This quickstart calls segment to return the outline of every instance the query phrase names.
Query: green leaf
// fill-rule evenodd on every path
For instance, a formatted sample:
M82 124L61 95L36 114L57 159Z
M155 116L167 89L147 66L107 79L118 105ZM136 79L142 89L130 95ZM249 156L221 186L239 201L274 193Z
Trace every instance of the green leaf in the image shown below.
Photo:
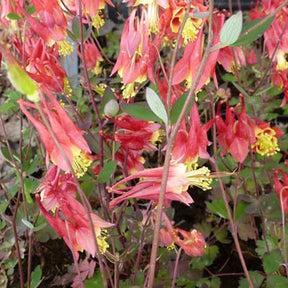
M80 30L80 25L78 17L75 16L72 20L72 29L73 35L77 41L80 41L81 37Z
M175 124L176 123L183 108L185 102L187 98L188 94L184 94L179 98L177 100L174 104L171 110L170 115L171 124ZM188 111L190 110L193 104L193 101L192 101L189 106Z
M30 194L35 191L39 184L38 181L32 178L25 178L24 181L24 192L27 202L30 204L34 203L32 198L31 198Z
M36 10L35 6L31 6L29 7L26 9L25 9L28 14L32 15Z
M147 102L150 108L154 113L157 116L166 124L168 123L168 118L167 113L165 107L163 103L159 97L155 92L155 91L148 87L146 89L146 96Z
M273 21L275 16L271 17L270 15L268 16L251 21L244 25L243 28L242 32L237 41L232 44L231 46L242 46L247 45L252 42L256 40L263 35L263 34L269 27ZM258 24L261 22L261 25Z
M35 229L34 228L33 224L28 221L25 219L21 219L21 222L27 227L31 230Z
M138 102L133 104L121 103L120 105L123 111L133 117L141 120L152 121L160 121L160 119L151 111L146 102Z
M216 245L208 246L208 244L205 248L204 254L200 257L196 257L192 259L191 263L193 268L196 269L201 269L201 270L208 266L212 265L219 251L219 249Z
M239 201L241 202L237 203L236 207L235 218L236 221L240 221L242 219L246 216L246 207L250 204L243 202L245 201Z
M93 276L92 278L88 279L87 278L84 282L86 288L93 288L97 287L98 288L102 288L104 287L102 277L100 271L98 270Z
M252 282L254 286L254 288L260 288L263 282L264 278L264 276L257 272L253 271L249 271L249 274L251 278ZM237 288L250 288L250 286L246 278L241 278L240 282L239 283L239 287Z
M21 18L18 14L14 13L9 13L5 16L9 19L12 20L17 20L21 19Z
M211 202L206 202L207 208L213 213L217 215L222 218L227 219L228 219L228 215L226 209L225 204L223 200L215 200L210 203Z
M282 276L272 275L273 276L269 276L267 282L267 288L287 288L288 286L288 280L287 278Z
M220 42L222 47L228 46L236 42L241 32L242 28L243 17L241 11L240 11L234 15L231 16L224 24L220 32Z
M97 178L97 182L100 183L104 183L108 181L110 177L115 171L117 165L116 161L106 161L108 162L104 163L104 167L101 169L99 174Z
M33 270L31 274L31 278L30 287L33 288L37 288L41 283L43 279L41 279L42 275L42 271L40 265L39 265L37 266L36 266L34 270Z
M265 273L270 274L274 272L278 271L279 267L283 261L280 251L278 250L279 249L271 251L268 255L268 253L263 256L263 266Z

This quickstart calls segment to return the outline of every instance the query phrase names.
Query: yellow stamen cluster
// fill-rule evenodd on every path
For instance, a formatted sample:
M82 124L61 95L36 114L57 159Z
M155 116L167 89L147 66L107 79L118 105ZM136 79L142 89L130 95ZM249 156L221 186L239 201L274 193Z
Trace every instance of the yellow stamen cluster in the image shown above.
M135 96L136 94L135 90L134 83L130 83L122 86L123 91L122 95L123 93L123 98L126 99L128 99Z
M210 184L212 183L212 179L210 174L210 170L206 167L205 166L191 171L186 172L186 174L188 177L190 181L189 180L189 185L197 186L198 187L205 191L206 190L211 189L211 188Z
M276 57L277 63L276 69L278 70L282 70L280 71L288 69L288 53L286 53L282 50L281 50L277 53Z
M102 16L98 14L94 16L92 20L92 26L96 28L98 30L103 26L105 22L103 17L100 17Z
M99 249L100 253L103 254L104 254L109 247L109 245L106 241L107 237L108 237L107 235L107 231L104 229L101 230L101 235L97 236L97 242Z
M92 161L91 159L87 157L86 153L81 150L80 149L77 153L73 153L73 159L72 168L75 174L78 178L82 177L87 171L89 166L91 165Z
M188 42L193 41L197 39L198 32L199 32L202 21L201 19L196 20L192 20L190 17L185 24L185 25L183 29L182 35L184 39L184 43L187 44Z
M264 129L257 128L255 132L256 142L252 144L252 148L258 153L263 156L265 155L270 156L271 156L275 154L280 150L278 146L278 141L276 135L276 133L272 128L268 127Z
M57 42L59 46L59 54L62 56L67 56L71 54L73 52L74 48L72 44L67 41L59 41L61 42Z
M69 80L66 78L63 79L64 88L63 86L64 93L67 97L71 97L72 95L73 90L72 89L70 85Z
M102 67L100 65L100 61L97 61L95 66L91 71L96 75L97 75L101 74L102 70Z

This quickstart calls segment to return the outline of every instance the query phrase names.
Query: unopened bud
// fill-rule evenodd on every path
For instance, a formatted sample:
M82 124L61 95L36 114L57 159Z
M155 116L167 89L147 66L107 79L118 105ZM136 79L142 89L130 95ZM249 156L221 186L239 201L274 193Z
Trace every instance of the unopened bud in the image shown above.
M117 101L113 99L110 99L112 100L108 101L104 107L104 114L110 117L113 117L118 113L119 109L119 105Z

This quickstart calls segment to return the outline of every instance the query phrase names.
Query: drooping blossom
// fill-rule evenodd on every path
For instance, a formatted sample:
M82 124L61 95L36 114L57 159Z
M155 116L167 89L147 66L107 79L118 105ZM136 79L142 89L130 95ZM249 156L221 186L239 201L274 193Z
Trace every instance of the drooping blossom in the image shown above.
M118 129L115 131L114 136L109 136L103 133L103 136L110 138L121 144L122 147L127 148L133 150L144 150L142 149L153 151L157 150L155 143L159 138L160 134L160 130L161 125L159 124L134 118L128 115L121 115L114 119L110 118L111 121L113 121Z
M187 20L185 24L182 32L182 36L185 44L193 41L197 39L199 31L202 29L203 23L203 19L192 14L201 12L203 16L208 10L208 7L203 5L203 1L199 0L191 1L189 15L191 16ZM187 6L187 2L181 1L170 1L170 8L172 11L172 16L170 22L171 31L176 34L178 34L181 25L184 19L186 12ZM206 17L208 16L208 12L206 15Z
M51 93L47 89L46 94L46 98L41 92L41 100L39 104L53 132L58 144L55 143L53 138L48 129L43 123L43 121L40 117L37 106L30 103L26 102L21 99L18 102L22 111L35 127L39 134L46 151L47 161L50 160L61 169L67 172L71 172L71 167L76 175L79 177L83 176L92 162L90 154L91 152L87 143L83 136L85 132L76 127L69 115ZM29 107L31 109L36 110L36 115L34 115L26 109Z
M224 155L229 151L235 160L241 163L246 159L249 149L249 140L250 134L249 127L247 123L247 117L245 109L245 104L243 96L241 96L241 101L242 105L240 113L237 112L238 105L234 108L229 106L229 99L228 97L226 105L225 122L221 116L221 112L222 100L218 105L217 114L215 120L218 136L219 147L224 147L220 155Z
M274 172L274 180L275 190L280 202L280 203L281 208L283 204L283 206L285 215L286 214L288 214L288 176L283 170L279 169L275 169ZM282 176L282 183L279 178L279 174L283 175ZM281 203L282 200L282 205Z
M283 135L283 131L277 127L271 127L270 124L260 119L258 119L254 117L248 119L248 123L251 130L252 129L253 136L255 137L255 141L252 142L251 145L252 150L261 155L264 156L264 155L269 156L275 155L280 150L278 146L278 139Z
M264 33L264 44L267 49L268 55L270 59L276 63L276 70L284 70L288 69L288 63L287 59L288 49L288 39L287 30L288 28L286 24L288 20L288 9L287 4L276 14L274 20L268 28ZM257 1L255 7L250 10L250 16L252 20L258 19L264 17L273 13L283 2L282 0L273 0L275 1L267 0L263 0L261 1ZM275 57L272 59L273 55Z
M168 247L173 247L174 243L181 247L188 256L195 257L202 256L205 250L205 239L203 235L195 229L189 232L185 230L178 228L174 228L171 222L164 212L163 215L165 221L166 227L160 229L159 234L159 239L161 244Z
M38 189L40 195L36 193L36 200L42 213L48 222L52 227L63 239L72 252L81 251L85 250L93 256L95 256L95 247L93 239L93 233L95 233L101 254L105 252L109 246L106 240L107 237L102 233L103 228L108 228L113 226L113 224L106 222L94 213L89 213L92 220L94 232L91 229L87 212L86 210L80 202L76 200L76 194L77 188L75 180L71 174L61 175L61 171L57 167L53 165L49 169L43 183L42 183Z
M125 200L132 199L138 199L153 200L157 203L161 189L161 181L163 173L163 167L158 167L160 168L145 169L123 179L111 187L107 187L108 191L113 193L120 194L120 196L112 200L109 204L110 209L114 209L114 207ZM188 205L194 202L187 190L189 186L196 186L204 190L209 189L212 181L210 177L210 172L208 168L204 167L194 170L188 172L186 164L180 163L170 163L167 185L165 196L164 205L170 205L170 201L178 201ZM139 178L140 180L134 187L122 187L126 182Z
M130 175L134 174L140 171L144 170L144 166L145 160L141 155L141 151L137 150L133 150L120 146L119 150L115 153L115 160L116 160L119 167L123 169L127 169L127 174Z
M65 70L61 67L59 59L60 57L56 44L49 47L47 46L42 38L36 38L35 35L31 29L27 29L26 32L25 42L19 41L19 40L14 42L14 45L19 53L24 65L27 72L40 86L48 89L52 92L65 92L68 88L69 90L67 76Z
M175 67L175 71L173 75L173 85L177 84L185 80L187 87L191 87L193 82L195 81L195 78L200 67L203 55L204 27L204 21L198 31L196 40L189 42L185 48L183 56L177 63ZM219 53L219 49L217 49L209 54L207 62L201 75L197 86L196 91L200 90L206 82L210 81L210 77L213 76L215 83L218 83L215 75L215 67L218 57ZM213 17L213 35L212 46L219 44L220 38L220 30L223 25L225 17L223 13L216 13Z
M135 82L140 83L144 82L148 78L154 83L154 63L157 58L157 54L156 47L160 47L160 38L156 35L153 41L149 38L149 27L146 10L142 7L141 12L141 17L136 16L136 8L132 11L124 26L121 37L120 48L119 54L115 65L111 73L111 76L117 72L123 80L124 85L123 96L125 98L129 98L135 96L134 86Z
M246 114L244 97L240 93L241 103L241 112L237 112L240 103L235 106L234 108L229 106L229 97L227 101L226 107L225 122L220 114L222 102L222 100L218 106L217 113L215 120L218 136L219 147L225 147L221 152L221 156L229 151L235 160L241 163L246 159L249 149L263 156L271 156L275 154L279 151L278 140L284 133L279 128L270 126L270 124L260 119L253 117L248 117Z
M84 59L88 70L92 71L95 75L97 75L101 73L100 61L104 60L103 59L101 54L95 43L92 38L89 38L84 44L84 51L85 59ZM83 61L81 53L78 53L79 56L82 60Z
M282 99L281 107L285 106L288 102L288 69L286 70L279 71L274 71L271 73L271 77L272 83L273 85L283 90L284 96L283 101Z
M157 82L159 91L159 95L165 104L167 105L168 103L167 95L168 91L168 83L170 66L168 62L167 64L167 68L165 70L167 78L163 75L163 77L161 77L161 68L160 66L157 70ZM179 84L175 84L177 85L172 85L171 99L171 103L170 106L173 107L173 106L177 99L178 99L184 94L185 90L186 89Z
M190 127L188 132L184 121L180 128L177 132L172 153L172 159L178 162L183 162L189 167L197 162L198 157L208 159L209 155L207 151L207 147L209 143L207 136L207 132L211 127L215 120L212 120L201 126L200 117L198 111L197 105L198 104L194 103L191 110L190 115Z
M65 40L67 35L68 23L66 18L57 0L46 0L42 1L34 0L33 3L36 9L36 13L39 18L39 20L28 13L23 9L21 11L37 35L39 35L45 42L49 47L56 43L59 47L59 53L64 56L69 55L73 51L73 47L70 43Z

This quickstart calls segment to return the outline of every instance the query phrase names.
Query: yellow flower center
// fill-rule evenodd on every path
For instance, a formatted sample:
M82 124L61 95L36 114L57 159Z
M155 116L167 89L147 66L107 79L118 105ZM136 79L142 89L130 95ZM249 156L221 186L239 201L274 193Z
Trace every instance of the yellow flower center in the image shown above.
M101 232L102 235L97 236L97 241L99 248L100 253L103 254L104 254L109 247L109 245L106 241L107 237L107 231L104 229L102 229Z
M87 157L86 153L81 150L80 149L77 153L73 153L73 159L72 168L75 174L78 178L82 177L87 171L89 166L91 165L92 161L91 159Z
M93 17L92 22L92 26L96 28L98 30L103 26L105 22L103 17L100 16L102 15L97 14Z
M64 93L67 97L71 97L72 95L73 90L72 89L70 85L69 81L66 77L63 79L64 85L64 89L63 87Z
M128 83L130 84L123 85L122 89L123 88L124 88L123 91L123 97L124 99L128 99L135 96L136 94L135 90L134 83Z
M186 174L190 180L189 185L197 186L198 187L205 191L206 190L211 189L211 188L210 184L212 183L212 179L210 175L210 170L206 167L201 167L201 168L186 172Z
M277 53L276 60L277 60L277 64L276 69L279 70L284 70L288 69L288 53L286 53L282 50L281 50Z
M201 19L196 20L196 21L189 18L185 24L184 29L183 27L182 35L184 39L184 43L186 44L190 41L195 41L193 40L197 39L197 35L199 31L202 21Z
M264 155L271 156L275 154L280 150L278 146L278 142L276 137L276 133L272 128L268 127L264 129L257 129L255 133L256 141L253 145L252 143L252 148L258 153L263 156Z
M59 41L61 42L57 42L59 46L59 54L62 56L67 56L71 54L73 52L74 48L72 44L67 41Z

